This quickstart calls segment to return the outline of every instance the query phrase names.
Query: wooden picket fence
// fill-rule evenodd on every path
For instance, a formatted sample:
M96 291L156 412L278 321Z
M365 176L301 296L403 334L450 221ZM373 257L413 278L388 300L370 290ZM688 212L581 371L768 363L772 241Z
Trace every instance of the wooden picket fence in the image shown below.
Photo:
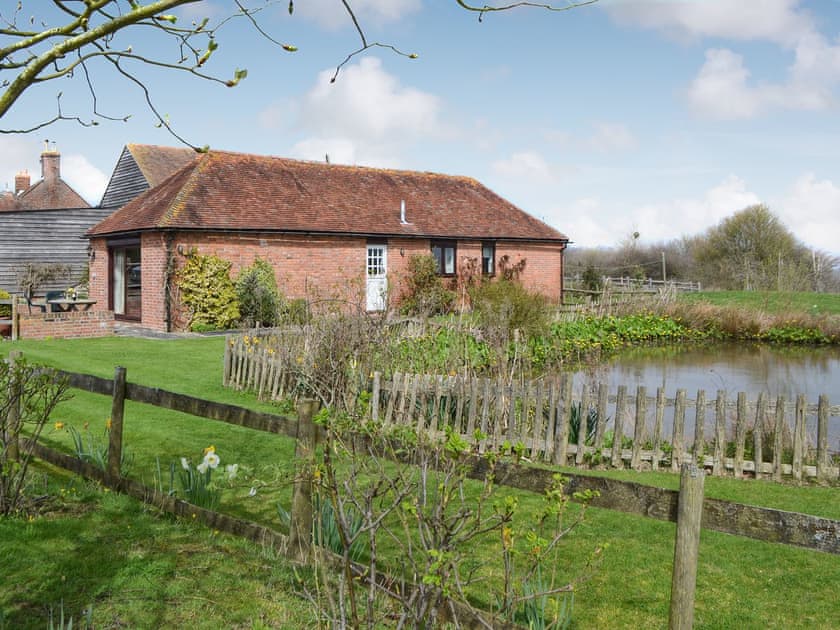
M751 400L743 391L731 397L726 390L717 390L713 399L700 389L692 400L682 388L670 399L661 387L651 397L643 385L631 392L623 385L611 393L605 383L589 383L575 389L572 375L512 382L484 377L446 376L395 373L388 379L378 372L359 385L370 392L370 417L387 425L407 426L429 433L456 432L479 452L509 448L530 461L567 466L679 471L681 464L694 462L715 474L752 475L780 480L784 477L824 481L840 479L840 469L829 447L829 423L836 428L840 418L840 406L831 406L826 394L810 405L803 394L788 402L782 395L773 400L763 392ZM295 391L300 371L277 358L272 349L244 343L239 339L226 343L224 385L257 393L262 399L279 400Z

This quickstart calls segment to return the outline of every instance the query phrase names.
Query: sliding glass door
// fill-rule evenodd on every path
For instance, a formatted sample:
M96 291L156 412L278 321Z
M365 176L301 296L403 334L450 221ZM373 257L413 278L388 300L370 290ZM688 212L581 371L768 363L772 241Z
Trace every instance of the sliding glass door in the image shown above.
M112 306L115 316L125 319L140 320L142 315L141 302L142 277L141 268L140 246L133 244L125 247L114 247L110 249L112 265L111 276L111 290Z

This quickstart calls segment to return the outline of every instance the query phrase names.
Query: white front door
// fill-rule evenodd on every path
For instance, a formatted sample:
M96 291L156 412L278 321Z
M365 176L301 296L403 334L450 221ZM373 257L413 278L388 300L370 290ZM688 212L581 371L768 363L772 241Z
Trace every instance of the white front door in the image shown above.
M366 260L366 305L367 311L382 311L386 309L387 299L387 244L368 244Z

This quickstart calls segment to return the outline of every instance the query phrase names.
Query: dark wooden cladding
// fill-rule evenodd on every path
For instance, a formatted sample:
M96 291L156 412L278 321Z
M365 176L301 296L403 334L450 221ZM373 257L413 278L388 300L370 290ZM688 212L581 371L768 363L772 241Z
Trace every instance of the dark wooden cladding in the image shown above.
M37 291L41 294L49 290L63 290L78 282L88 263L88 241L83 237L87 231L110 214L114 209L92 208L75 208L69 209L8 211L0 213L0 288L12 293L19 292L16 275L19 269L26 264L58 264L70 266L70 276L42 285Z
M101 203L103 207L110 207L112 211L124 205L142 193L149 189L149 184L127 147L124 147L104 194Z

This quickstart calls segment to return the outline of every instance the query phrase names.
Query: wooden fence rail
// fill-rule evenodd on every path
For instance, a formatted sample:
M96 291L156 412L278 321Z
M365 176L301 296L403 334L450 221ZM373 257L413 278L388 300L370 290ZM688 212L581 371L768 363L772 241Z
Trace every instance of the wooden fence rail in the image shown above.
M703 502L702 527L730 534L817 550L840 555L840 521L814 516L706 498ZM296 437L298 433L297 419L250 410L127 382L125 386L125 399L258 430ZM677 521L678 492L632 482L593 476L566 474L568 482L563 490L569 494L589 490L598 492L599 496L592 501L593 506L669 521ZM529 466L527 462L497 461L494 471L496 484L541 493L551 484L556 470L552 468ZM95 393L113 396L119 388L115 388L115 380L61 371L72 387ZM91 467L76 459L39 445L36 454L46 460L89 477ZM465 459L469 477L483 480L489 472L488 459L476 455ZM253 529L252 525L237 520L233 532ZM118 480L110 479L119 487L133 487L134 483L122 478ZM104 472L97 472L92 478L107 481ZM174 501L178 510L185 511L183 501ZM353 439L367 440L367 436L359 435ZM410 457L410 449L406 449L403 456ZM249 538L255 536L264 529L260 528Z
M733 397L725 390L718 390L713 398L700 389L692 399L685 389L677 389L672 398L660 387L652 397L644 386L637 386L634 394L624 385L611 392L605 383L589 383L575 389L570 373L556 378L514 382L478 377L442 376L395 373L389 379L376 372L367 384L372 418L385 424L402 425L428 431L456 430L480 452L509 445L531 461L562 465L678 471L683 463L693 462L717 475L732 474L758 477L829 480L840 478L840 469L829 445L830 424L840 435L840 406L832 406L824 394L811 404L801 394L790 402L782 395L773 400L763 392L752 399L741 391ZM298 372L273 356L270 349L243 343L240 337L226 343L224 385L254 392L262 399L280 399L294 389Z

